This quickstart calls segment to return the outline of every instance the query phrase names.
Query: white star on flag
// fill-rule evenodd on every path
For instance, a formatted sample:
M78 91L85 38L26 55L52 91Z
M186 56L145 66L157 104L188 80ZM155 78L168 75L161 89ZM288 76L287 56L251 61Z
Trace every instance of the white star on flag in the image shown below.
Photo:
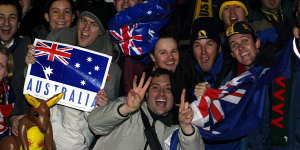
M49 66L45 68L44 72L48 78L49 77L51 77L49 76L54 73L52 71L54 70L49 67L51 66Z
M80 81L82 82L80 82L82 86L83 86L87 83L83 80Z
M92 60L91 56L90 58L89 56L87 59L87 62L91 62Z
M78 63L76 63L75 66L75 68L80 68L80 64Z
M95 66L94 69L95 71L99 71L100 67L99 69L99 66Z

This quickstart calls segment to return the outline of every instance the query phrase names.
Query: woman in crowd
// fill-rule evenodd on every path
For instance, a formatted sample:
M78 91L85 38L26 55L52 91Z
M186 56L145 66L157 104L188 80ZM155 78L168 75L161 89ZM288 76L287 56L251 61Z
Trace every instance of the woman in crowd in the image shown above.
M75 18L75 12L74 5L72 1L73 0L49 0L46 4L44 16L45 21L46 19L46 24L42 24L33 29L32 38L35 39L33 38L45 39L50 32L56 29L67 27L71 26Z

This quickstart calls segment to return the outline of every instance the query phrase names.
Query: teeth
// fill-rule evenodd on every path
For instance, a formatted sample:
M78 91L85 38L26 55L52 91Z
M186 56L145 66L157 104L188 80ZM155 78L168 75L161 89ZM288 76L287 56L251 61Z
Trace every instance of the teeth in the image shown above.
M161 99L159 99L155 101L159 102L167 102L167 100Z
M64 25L66 23L64 22L57 22L58 25Z
M242 57L248 55L249 53L250 52L245 52L241 54Z
M167 62L166 64L170 65L174 64L174 62Z
M206 62L210 59L206 58L203 58L202 57L201 62Z
M88 33L82 33L82 35L87 36L88 36Z

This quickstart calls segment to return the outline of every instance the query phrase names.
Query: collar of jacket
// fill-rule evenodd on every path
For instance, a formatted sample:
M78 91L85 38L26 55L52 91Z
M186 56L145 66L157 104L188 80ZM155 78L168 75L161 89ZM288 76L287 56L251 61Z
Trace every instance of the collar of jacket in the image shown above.
M158 121L160 121L165 125L169 127L174 124L175 124L175 115L172 114L174 113L169 112L165 115L158 115L153 112L148 108L150 107L147 107L147 109L153 120L154 121L160 120Z
M221 51L218 56L213 65L212 69L208 72L206 72L202 71L202 70L197 62L196 62L194 66L197 72L198 71L202 76L203 74L204 81L208 82L213 89L216 85L215 84L217 80L217 74L220 73L223 63L223 55L222 51ZM213 78L213 83L211 82L212 80Z

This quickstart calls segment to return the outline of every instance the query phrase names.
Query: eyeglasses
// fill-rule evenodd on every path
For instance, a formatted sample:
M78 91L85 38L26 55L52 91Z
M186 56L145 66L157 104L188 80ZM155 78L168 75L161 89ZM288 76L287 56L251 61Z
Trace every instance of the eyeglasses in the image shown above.
M80 18L80 24L86 26L88 26L92 28L98 28L99 27L97 23L95 22L90 21L84 18Z

